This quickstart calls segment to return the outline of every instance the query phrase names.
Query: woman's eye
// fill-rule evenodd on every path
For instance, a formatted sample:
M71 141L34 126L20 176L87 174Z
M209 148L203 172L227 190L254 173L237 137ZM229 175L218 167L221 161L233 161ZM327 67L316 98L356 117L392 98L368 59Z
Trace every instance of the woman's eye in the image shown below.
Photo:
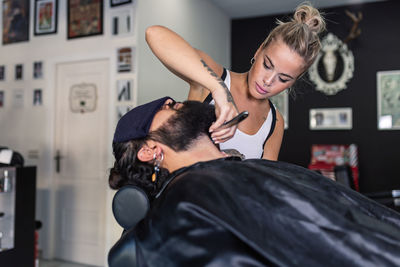
M289 81L289 80L281 78L280 76L279 79L282 83L285 83Z
M264 62L264 67L267 69L271 69L271 67L266 64L268 63Z

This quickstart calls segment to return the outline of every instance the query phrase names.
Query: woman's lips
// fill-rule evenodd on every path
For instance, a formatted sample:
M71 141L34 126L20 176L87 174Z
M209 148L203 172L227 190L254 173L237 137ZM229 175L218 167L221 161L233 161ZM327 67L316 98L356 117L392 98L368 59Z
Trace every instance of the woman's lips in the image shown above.
M266 94L269 92L267 91L262 87L257 84L259 83L256 83L256 89L258 93L262 94Z

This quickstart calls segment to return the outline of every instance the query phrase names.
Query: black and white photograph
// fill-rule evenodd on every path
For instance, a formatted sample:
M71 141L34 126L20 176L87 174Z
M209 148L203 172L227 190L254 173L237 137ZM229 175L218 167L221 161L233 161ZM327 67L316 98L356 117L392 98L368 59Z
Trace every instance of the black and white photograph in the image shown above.
M110 0L110 6L113 7L127 4L132 3L132 0Z
M116 107L117 117L118 120L129 111L134 107L131 105L119 105Z
M0 108L3 108L4 106L4 92L2 89L0 92Z
M124 9L116 11L111 12L111 32L114 37L132 36L134 24L133 11L132 7L127 9Z
M133 92L132 88L133 84L133 80L129 79L124 79L126 80L118 80L117 83L117 100L118 102L125 101L132 101L133 99Z
M311 109L309 114L310 118L310 126L309 124L311 130L352 130L352 108L320 108L318 109Z
M377 73L377 88L378 126L379 130L400 130L400 70L395 70L393 71L381 71Z
M23 65L21 64L17 64L15 67L15 80L22 80L23 78Z
M42 104L42 89L34 89L33 94L33 106L41 106Z
M6 66L2 65L0 67L0 81L4 81L5 79L5 67Z
M33 78L35 79L39 79L43 78L43 65L42 61L37 61L33 63Z

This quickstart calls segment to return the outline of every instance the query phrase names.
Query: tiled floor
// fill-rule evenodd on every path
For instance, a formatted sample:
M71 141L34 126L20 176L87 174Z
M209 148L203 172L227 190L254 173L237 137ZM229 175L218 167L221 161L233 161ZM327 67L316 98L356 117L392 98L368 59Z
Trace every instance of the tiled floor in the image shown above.
M93 267L90 265L84 265L76 263L62 261L54 260L49 261L49 260L40 259L39 262L39 266L36 267Z

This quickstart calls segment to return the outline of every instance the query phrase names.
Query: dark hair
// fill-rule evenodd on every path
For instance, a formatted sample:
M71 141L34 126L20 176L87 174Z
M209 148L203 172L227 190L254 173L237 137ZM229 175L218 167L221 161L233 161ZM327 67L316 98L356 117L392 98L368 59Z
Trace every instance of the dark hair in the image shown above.
M139 187L144 190L150 199L153 199L160 189L169 173L167 169L161 168L159 173L155 182L152 182L151 178L154 171L154 166L150 163L140 161L137 157L138 152L145 143L147 139L143 138L120 143L115 141L113 144L113 153L116 160L113 167L110 169L109 180L109 186L113 189L118 189L126 185L134 185Z

